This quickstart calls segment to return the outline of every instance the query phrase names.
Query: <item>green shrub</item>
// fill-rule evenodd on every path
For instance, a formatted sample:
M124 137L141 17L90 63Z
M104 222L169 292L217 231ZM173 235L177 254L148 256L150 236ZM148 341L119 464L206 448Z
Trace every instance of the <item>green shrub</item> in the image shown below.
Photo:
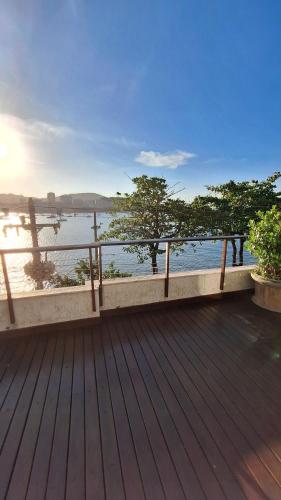
M63 287L84 285L86 281L90 280L90 269L89 262L85 259L80 259L74 269L75 277L70 277L66 275L60 275L59 273L53 274L55 275L50 278L49 282L53 287L58 288ZM129 277L133 275L131 273L121 272L115 265L113 261L108 264L107 268L103 271L103 279L111 279ZM99 273L97 264L94 261L92 269L93 273L93 277L95 280L99 279Z
M251 220L249 224L249 237L245 247L257 258L258 263L256 272L265 279L281 281L281 213L275 205L273 208L265 213L261 212L258 212L259 220L255 221Z

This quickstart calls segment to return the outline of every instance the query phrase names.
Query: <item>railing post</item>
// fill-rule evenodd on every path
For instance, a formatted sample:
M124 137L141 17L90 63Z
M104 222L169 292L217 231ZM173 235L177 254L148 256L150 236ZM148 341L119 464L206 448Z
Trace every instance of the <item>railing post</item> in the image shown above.
M4 279L6 291L9 314L11 324L15 324L15 315L14 311L13 302L11 291L8 274L5 256L2 252L1 255L1 261L3 272Z
M99 246L99 259L98 263L99 267L99 301L101 307L103 304L103 298L102 281L102 248L103 247Z
M165 270L165 286L164 293L165 297L168 297L169 293L169 273L170 255L170 242L166 242L166 251Z
M244 237L240 237L239 240L240 240L239 257L239 266L243 266L244 264L244 245L245 239Z
M94 280L93 263L92 254L92 250L90 246L89 248L89 261L90 271L91 289L92 305L92 309L95 313L96 309L95 297Z
M228 241L225 239L223 243L222 253L221 260L221 267L220 284L220 288L221 292L224 288L225 274L226 261L227 253L227 245Z

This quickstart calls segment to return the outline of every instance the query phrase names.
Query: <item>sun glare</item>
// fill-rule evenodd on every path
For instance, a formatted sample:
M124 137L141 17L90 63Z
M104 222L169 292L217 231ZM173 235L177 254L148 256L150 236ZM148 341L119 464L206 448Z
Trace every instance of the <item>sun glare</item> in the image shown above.
M5 158L6 155L7 157L8 152L7 148L5 144L1 144L0 142L0 160L4 158Z
M0 122L0 178L5 179L12 179L17 177L24 173L26 168L27 158L27 154L25 146L23 140L22 136L16 129L9 125Z

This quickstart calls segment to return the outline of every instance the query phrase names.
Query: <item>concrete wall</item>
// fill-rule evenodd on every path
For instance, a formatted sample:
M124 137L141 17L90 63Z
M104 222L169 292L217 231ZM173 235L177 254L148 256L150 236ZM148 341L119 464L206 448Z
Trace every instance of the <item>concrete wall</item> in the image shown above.
M103 306L99 307L98 287L95 288L96 312L92 312L91 290L90 285L57 289L51 289L17 294L13 294L13 299L16 321L15 325L10 325L7 302L5 297L0 298L0 332L12 329L98 317L101 311L133 306L136 306L174 300L210 295L219 293L220 269L212 269L182 273L171 273L169 283L169 298L164 298L164 275L141 277L136 277L104 281L103 288ZM250 274L254 266L247 266L240 268L226 268L224 293L234 291L245 290L254 287Z
M104 282L103 287L103 306L101 306L101 310L113 309L147 304L202 296L216 294L220 292L220 269L211 269L209 270L204 270L181 273L174 273L170 274L169 285L169 294L168 298L164 298L164 292L165 276L161 274L154 276L109 280ZM242 268L227 268L226 271L224 293L229 292L249 289L253 287L253 283L250 274L254 266L246 266Z
M82 319L99 317L99 298L97 288L95 291L96 307L98 311L92 312L92 300L90 287L80 286L66 288L41 290L33 292L13 294L13 302L16 321L15 325L10 325L8 306L6 299L0 298L0 332L8 329L21 328Z

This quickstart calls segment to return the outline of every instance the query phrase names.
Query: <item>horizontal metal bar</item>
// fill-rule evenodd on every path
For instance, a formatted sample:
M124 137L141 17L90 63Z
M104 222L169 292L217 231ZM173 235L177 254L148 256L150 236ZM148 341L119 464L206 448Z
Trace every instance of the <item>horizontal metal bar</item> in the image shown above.
M24 253L47 252L61 251L82 250L84 249L87 250L90 248L100 247L99 243L88 243L88 244L66 245L49 246L29 247L18 248L0 249L0 254L5 254Z
M158 239L136 240L127 240L121 241L123 240L113 241L99 241L100 246L121 246L141 244L165 243L167 242L172 243L196 242L207 241L216 241L231 240L236 239L247 238L247 235L230 235L232 236L226 235L228 236L206 236L179 238L162 238Z
M197 237L175 238L148 239L146 240L130 240L102 241L94 243L71 245L46 246L36 247L12 248L4 249L0 249L0 254L28 253L41 252L66 251L79 250L109 246L118 246L141 245L157 243L184 243L193 242L216 241L239 239L247 239L247 235L226 235L222 236L201 236Z

